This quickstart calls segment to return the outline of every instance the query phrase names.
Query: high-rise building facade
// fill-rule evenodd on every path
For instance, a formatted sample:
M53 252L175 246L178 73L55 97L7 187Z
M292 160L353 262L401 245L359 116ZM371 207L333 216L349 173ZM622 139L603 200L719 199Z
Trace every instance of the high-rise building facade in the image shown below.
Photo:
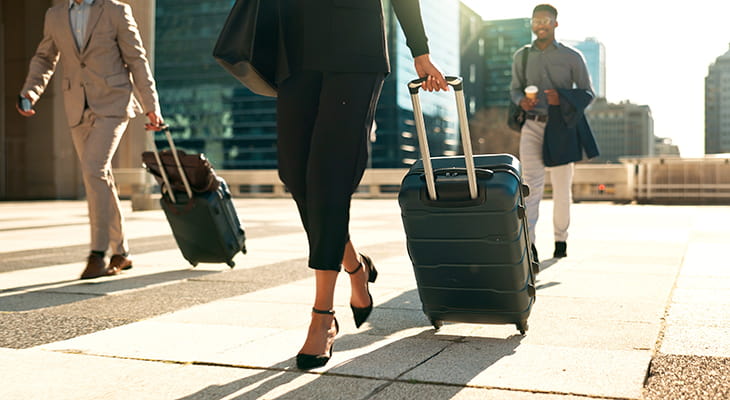
M592 162L619 162L619 157L634 156L654 156L656 149L656 139L654 135L654 123L649 106L633 104L627 101L616 104L607 102L604 98L597 98L586 111L586 117L594 133L601 154Z
M276 169L276 100L251 93L217 64L211 54L219 32L232 5L233 0L156 0L156 63L155 70L164 116L171 126L176 142L181 148L205 153L218 169ZM371 167L401 167L409 164L419 157L407 82L416 77L411 55L388 0L383 0L392 72L386 79L376 115L376 129L371 136ZM459 0L420 0L432 58L447 74L459 74ZM455 154L458 144L457 115L452 93L425 93L421 95L432 155ZM162 138L158 137L159 145L164 145Z
M470 117L474 115L478 109L482 107L485 101L485 92L483 82L486 64L485 53L484 23L482 16L467 6L461 3L460 8L460 43L461 75L464 79L464 88L465 98L467 105L467 112Z
M606 55L605 46L595 38L588 38L582 41L565 41L565 43L574 47L583 54L591 80L596 97L606 98Z
M484 105L488 107L500 106L507 107L510 101L510 92L512 73L513 56L518 49L532 41L531 23L529 17L516 19L484 21L484 50L485 74L483 83L485 100Z
M519 136L506 125L510 96L513 56L519 48L531 42L532 38L530 18L484 21L469 8L461 5L461 42L462 75L466 81L465 88L473 148L476 153L503 153L518 154Z
M155 74L163 115L170 126L178 147L195 152L204 152L217 168L225 168L224 140L233 137L233 123L234 117L232 108L234 89L241 85L219 66L212 56L212 49L232 4L231 0L156 0L155 35ZM158 135L158 145L166 147L166 142Z
M730 50L718 58L709 68L708 74L705 80L705 154L730 153Z
M376 129L371 138L371 158L372 168L396 168L410 165L420 157L413 116L412 104L407 84L417 76L410 51L406 44L406 40L388 0L383 0L386 17L386 29L388 37L391 72L385 82L376 114ZM460 75L459 22L459 0L420 0L421 11L427 36L431 60L447 75ZM422 91L420 97L432 155L455 155L459 148L458 119L453 91L431 93Z

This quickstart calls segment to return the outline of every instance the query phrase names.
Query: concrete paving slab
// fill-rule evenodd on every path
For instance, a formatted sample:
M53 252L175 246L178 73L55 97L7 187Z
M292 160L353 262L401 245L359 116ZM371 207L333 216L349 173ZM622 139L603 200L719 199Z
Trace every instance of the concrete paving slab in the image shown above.
M397 382L386 387L369 399L374 400L413 399L438 399L461 400L586 400L586 396L574 396L563 393L550 394L538 393L527 391L505 390L456 386L405 383ZM599 397L591 397L592 400L604 400Z
M688 247L682 270L682 277L705 276L709 276L723 278L730 278L730 263L724 255L727 250L727 242L720 243L693 242ZM727 238L727 234L719 236Z
M7 350L0 349L0 373L7 378L28 383L24 385L0 385L0 399L44 399L65 400L90 399L149 400L170 399L209 400L234 399L301 399L305 398L336 399L363 398L387 382L374 380L280 371L177 364L92 356L33 350L25 350L21 356L16 353L11 357L6 354ZM11 365L10 360L17 361L22 358L23 363ZM30 376L34 377L35 384L28 381Z
M634 273L639 272L646 275L665 275L676 276L681 259L672 257L668 258L647 260L647 262L642 263L632 260L624 260L620 262L605 260L603 256L588 258L573 263L567 262L574 257L570 254L568 258L557 260L551 268L555 270L568 271L588 271L600 273Z
M673 295L672 300L674 303L685 304L693 304L697 305L710 304L714 304L725 305L727 309L730 304L730 287L711 289L701 288L697 289L693 288L681 287L675 289Z
M689 355L723 357L730 357L730 326L709 326L697 324L692 325L680 324L669 324L666 329L659 351L664 354L679 355Z
M528 320L529 328L521 342L523 344L578 348L585 348L607 350L652 350L656 342L656 338L662 326L658 323L626 322L603 320L585 320L575 317L565 317L543 316L537 313ZM513 325L474 325L465 339L482 337L489 338L508 338L519 333Z
M248 342L280 332L280 329L266 328L250 328L221 325L210 325L161 322L150 320L118 327L67 340L40 346L41 350L49 350L126 358L172 361L183 363L187 362L208 361L208 354L222 353L235 344Z
M44 323L57 339L75 338L30 350L67 357L74 386L90 388L89 398L212 398L345 398L330 385L347 385L347 398L532 398L548 400L560 398L638 398L650 356L659 350L722 354L726 350L720 339L730 335L707 318L723 304L725 271L712 263L720 244L726 245L729 233L706 221L717 211L699 207L620 206L588 203L574 204L568 259L543 259L544 270L538 277L538 300L533 311L527 336L519 336L513 326L448 323L437 333L423 315L401 226L396 200L355 200L351 235L361 251L372 255L380 272L378 282L371 286L376 305L369 322L357 330L351 321L347 275L341 274L334 306L341 325L332 361L325 367L305 374L295 370L294 357L305 337L313 291L312 272L304 268L307 242L291 199L235 199L254 251L236 257L237 267L231 271L223 264L207 264L192 270L176 248L154 249L149 246L135 256L135 268L120 276L83 282L74 281L83 268L83 253L78 263L49 266L29 261L27 268L3 273L0 282L0 304L32 308L1 313L1 343L12 346L13 336ZM70 246L80 252L88 237L84 202L70 202L61 217L57 209L38 220L20 231L37 236L41 245L64 229ZM109 394L102 384L82 382L87 358L109 361L135 378L124 380L136 385ZM169 228L160 210L130 214L131 240L149 240L169 246ZM553 254L549 218L538 224L538 247L543 257ZM33 258L32 252L18 253L4 241L10 231L0 231L0 251ZM668 303L667 330L658 334ZM57 371L46 371L52 380L66 372L59 366ZM180 364L198 358L209 365ZM678 275L675 296L669 304L669 295ZM13 350L22 365L25 350ZM695 305L712 304L698 313ZM542 204L549 216L551 201ZM714 302L696 293L710 293ZM82 329L69 330L69 323ZM163 372L157 366L173 367ZM0 202L0 224L4 221Z
M721 289L730 288L730 276L726 277L708 276L696 276L680 275L676 283L676 288L701 289Z
M633 351L601 350L521 344L521 336L515 336L507 340L491 339L470 340L464 343L454 343L437 356L404 375L402 379L410 379L423 382L452 384L554 393L568 393L602 397L640 398L644 379L651 356L651 351Z
M544 295L538 290L538 297L533 309L532 319L542 315L546 318L561 317L579 317L589 321L596 320L655 323L661 320L665 313L666 303L662 301L637 301L633 299L593 299Z
M20 312L33 310L67 304L97 297L96 295L92 294L69 293L42 291L40 292L25 292L14 294L7 294L0 297L0 312Z
M675 278L669 275L647 275L639 273L604 273L598 276L595 272L569 271L562 271L551 269L539 273L538 296L564 296L596 299L600 298L613 300L618 299L632 299L640 301L665 300L669 297Z
M710 326L719 327L730 326L730 313L727 308L730 307L730 303L725 304L721 303L708 303L692 302L690 303L675 303L671 305L666 320L669 325L704 326Z
M378 380L310 374L304 374L289 372L282 372L264 381L259 381L232 392L225 397L209 396L205 392L180 400L216 399L256 400L263 399L295 400L310 399L330 399L337 400L362 399L369 398L370 394L376 391L386 383ZM228 392L240 385L238 381L234 381L226 385ZM252 379L243 378L244 385Z

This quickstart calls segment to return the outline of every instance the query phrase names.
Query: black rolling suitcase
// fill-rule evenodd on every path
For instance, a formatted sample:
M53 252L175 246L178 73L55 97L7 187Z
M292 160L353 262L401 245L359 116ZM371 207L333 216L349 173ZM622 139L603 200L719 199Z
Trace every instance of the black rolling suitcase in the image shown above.
M235 265L233 258L239 252L246 253L245 242L245 234L239 220L226 183L222 178L216 176L202 155L191 156L176 150L170 131L166 127L165 134L170 146L170 151L159 152L155 144L154 151L143 154L147 169L160 181L162 196L160 201L176 241L185 259L194 266L201 262L214 263L226 262L231 268ZM209 167L211 171L204 171L196 177L200 184L192 187L189 178L190 174ZM205 161L204 165L192 165L196 157ZM205 187L199 191L194 191L196 187ZM173 165L164 161L175 160Z
M399 195L402 219L407 238L407 249L413 265L419 293L424 312L437 330L446 321L473 323L504 324L514 323L523 335L528 328L527 322L535 297L535 276L540 265L531 256L524 202L528 189L522 182L520 162L509 154L472 155L461 77L446 77L456 94L464 156L430 157L419 97L420 79L409 83L422 159L414 163L403 180Z

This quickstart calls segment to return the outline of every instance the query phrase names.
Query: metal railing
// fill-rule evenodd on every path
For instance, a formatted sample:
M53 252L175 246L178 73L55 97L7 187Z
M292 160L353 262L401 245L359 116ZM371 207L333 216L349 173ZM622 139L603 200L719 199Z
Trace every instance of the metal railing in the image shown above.
M622 164L600 164L580 163L576 165L573 183L573 201L610 201L620 203L632 202L666 204L730 204L730 157L678 158L651 157L646 158L622 159ZM276 170L217 170L218 175L226 180L234 197L288 197L289 195ZM407 170L403 169L366 169L355 198L395 198ZM155 191L149 187L154 182L142 168L125 169L115 169L114 174L122 197L152 196ZM550 198L552 193L549 170L546 176L545 197Z

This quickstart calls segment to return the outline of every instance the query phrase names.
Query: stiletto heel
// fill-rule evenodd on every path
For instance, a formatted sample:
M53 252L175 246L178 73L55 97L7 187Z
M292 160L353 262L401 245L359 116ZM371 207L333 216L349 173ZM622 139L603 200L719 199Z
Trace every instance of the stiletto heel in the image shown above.
M326 365L332 356L334 347L334 342L330 346L329 351L327 356L321 355L314 355L299 353L296 357L297 368L304 370L308 370ZM334 315L336 311L332 310L320 310L312 307L312 312L317 314ZM337 320L335 317L333 320L335 324L336 331L335 336L339 331L339 325Z
M356 307L351 304L350 306L352 311L356 327L359 328L368 318L372 311L373 305L373 300L368 287L367 288L368 296L370 300L370 305L366 307ZM344 271L351 275L357 273L363 266L363 264L367 264L367 282L374 283L377 278L378 273L370 258L366 255L360 254L362 260L354 271Z

